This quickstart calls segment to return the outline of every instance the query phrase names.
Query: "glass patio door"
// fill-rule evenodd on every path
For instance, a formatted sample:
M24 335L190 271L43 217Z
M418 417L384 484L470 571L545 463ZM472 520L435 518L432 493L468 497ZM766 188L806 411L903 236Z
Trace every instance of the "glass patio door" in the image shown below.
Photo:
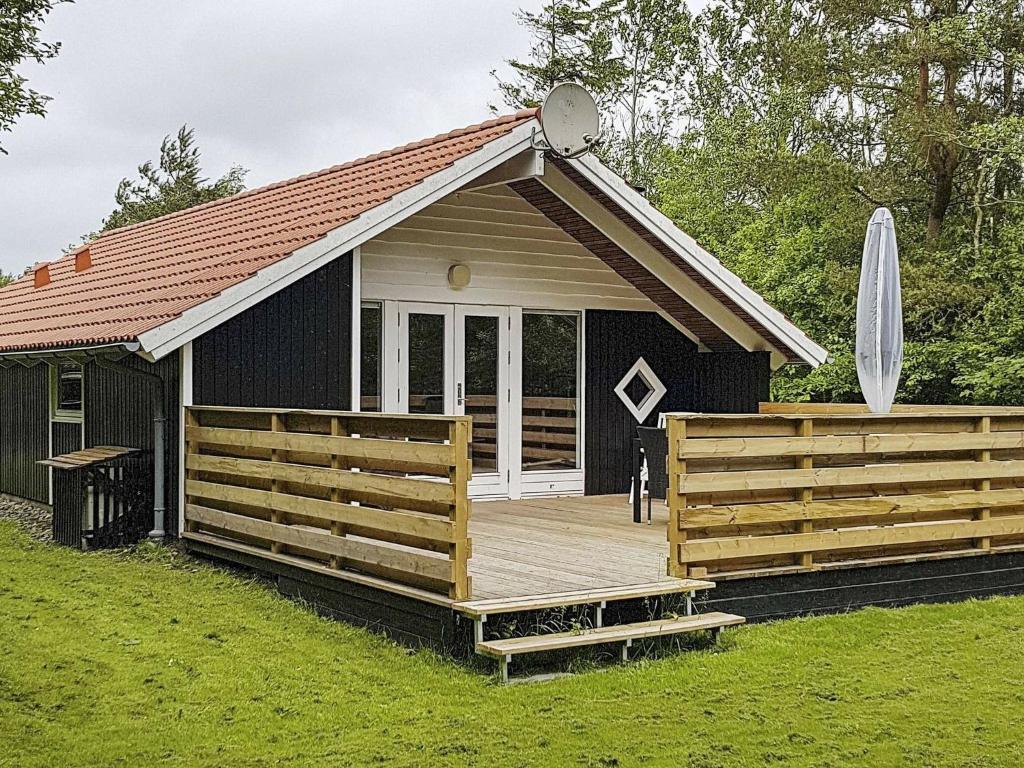
M478 496L507 495L509 485L509 428L510 406L509 379L509 325L507 308L455 306L455 381L456 391L455 414L473 417L472 443L470 448L473 478L470 487L472 494Z
M454 313L452 305L400 303L398 307L398 412L414 414L454 414L455 390L453 371L454 349Z
M509 492L509 428L510 406L509 381L509 317L507 308L399 302L395 312L398 330L396 355L390 358L397 370L385 371L385 380L398 381L396 409L401 413L473 415L473 437L470 449L472 467L471 496L503 496Z

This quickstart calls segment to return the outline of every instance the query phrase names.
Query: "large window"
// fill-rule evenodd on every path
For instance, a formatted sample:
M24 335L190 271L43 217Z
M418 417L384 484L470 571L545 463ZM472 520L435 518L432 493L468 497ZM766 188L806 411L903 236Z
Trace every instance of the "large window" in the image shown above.
M578 315L531 312L524 312L522 330L522 471L578 469L578 415L580 323Z
M362 305L360 325L361 335L360 344L361 356L360 379L360 410L379 413L382 409L382 332L383 328L382 307L380 303L366 303Z
M61 361L51 367L51 408L54 418L81 419L83 411L83 370L80 364L69 361Z

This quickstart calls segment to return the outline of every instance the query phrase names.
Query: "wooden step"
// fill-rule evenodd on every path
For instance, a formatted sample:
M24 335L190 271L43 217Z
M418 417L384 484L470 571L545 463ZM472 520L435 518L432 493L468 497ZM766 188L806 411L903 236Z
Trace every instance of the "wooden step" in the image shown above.
M477 653L504 659L515 655L618 642L629 642L640 639L673 635L704 630L717 630L727 626L745 623L744 617L720 612L710 612L703 614L620 625L607 626L576 632L569 632L504 639L482 641L476 645Z
M557 607L602 603L672 594L688 593L710 589L715 586L714 582L692 579L671 579L673 580L604 588L515 597L474 600L455 603L453 607L458 611L473 618L489 615L525 611L540 610Z

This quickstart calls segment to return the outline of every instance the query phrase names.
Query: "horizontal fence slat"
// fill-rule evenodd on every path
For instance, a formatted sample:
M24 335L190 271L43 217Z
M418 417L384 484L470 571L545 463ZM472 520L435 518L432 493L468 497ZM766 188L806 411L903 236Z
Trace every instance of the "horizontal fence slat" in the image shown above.
M1024 448L1024 432L1020 431L985 433L918 433L849 435L801 437L699 438L679 440L678 450L680 459L744 457L813 456L840 454L865 454L911 452L943 452Z
M196 523L318 552L326 556L332 555L365 564L398 571L404 571L426 578L441 581L450 581L453 573L453 563L448 559L391 548L367 541L359 541L306 528L272 522L189 503L186 507L186 520Z
M865 404L821 403L784 403L762 402L759 406L759 413L769 415L773 414L788 415L805 415L813 417L828 416L861 416L872 415ZM990 416L1024 414L1024 407L1013 406L935 405L893 404L890 413L898 416L912 414Z
M903 464L883 464L847 467L804 469L752 470L730 472L684 473L679 478L679 494L685 494L780 489L793 489L829 486L849 486L878 485L1024 477L1024 460L983 462L965 461L919 462Z
M690 507L686 511L681 528L694 529L827 519L889 515L931 513L970 510L979 508L1024 507L1024 489L1010 488L990 491L949 491L927 494L915 494L802 502L786 502Z
M406 505L421 502L426 506L452 505L455 501L455 494L450 484L427 480L344 470L243 458L190 454L186 461L186 469L257 478L283 481L340 490L363 496L369 501L377 501L404 508L417 509Z
M329 454L351 462L370 460L393 463L396 469L411 467L416 471L433 471L438 474L446 474L455 461L455 453L451 445L301 433L190 426L186 430L186 439L219 445Z
M273 562L285 564L324 576L337 578L408 597L431 604L447 607L451 605L451 599L441 595L437 591L397 582L386 578L351 570L338 570L308 558L282 553L273 553L259 546L245 543L213 534L185 531L182 535L182 539L243 554Z
M229 502L315 518L330 522L338 522L370 529L419 537L447 544L454 541L452 524L448 519L428 514L390 510L379 510L373 508L270 491L196 480L186 480L186 495L204 499Z
M682 546L680 555L683 562L698 563L703 561L792 554L809 551L827 551L906 544L939 542L995 536L1024 534L1024 516L1005 516L983 520L965 521L943 521L879 527L858 528L776 535L727 537L689 540Z
M471 417L265 408L190 407L185 410L185 535L224 542L224 546L256 547L269 560L284 557L338 574L339 578L369 577L400 588L422 589L458 600L472 596L467 564L471 549L467 526L471 509L467 494Z

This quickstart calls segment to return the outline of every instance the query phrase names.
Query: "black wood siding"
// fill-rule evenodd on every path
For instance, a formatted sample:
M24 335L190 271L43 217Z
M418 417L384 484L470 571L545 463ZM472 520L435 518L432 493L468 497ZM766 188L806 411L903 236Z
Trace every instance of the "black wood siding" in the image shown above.
M671 410L685 410L709 413L757 413L759 403L770 400L770 352L715 352L696 355L690 379L689 406L672 406ZM662 407L662 412L671 409Z
M85 438L87 447L99 445L118 445L153 450L153 413L152 400L157 386L150 379L109 369L90 363L85 368ZM173 536L178 532L178 482L180 401L179 378L179 355L176 351L153 364L134 356L119 361L118 365L157 374L163 380L165 416L165 501L166 505L165 530Z
M622 493L627 491L631 474L631 443L637 423L615 393L614 388L639 357L643 357L669 391L644 424L656 425L658 413L668 411L728 412L756 412L760 401L769 399L769 353L725 352L699 353L695 344L655 313L589 310L585 313L586 353L585 492L589 494Z
M47 364L39 364L28 369L19 365L0 369L0 492L44 503L49 502L48 470L35 462L49 456L49 377Z
M348 410L350 406L351 359L352 263L350 254L335 260L193 341L193 401L199 405L314 408Z
M52 434L52 456L60 455L83 449L83 425L78 422L62 422L56 421L51 424ZM81 505L81 487L73 473L56 470L51 470L53 477L53 503L55 507L72 508Z

